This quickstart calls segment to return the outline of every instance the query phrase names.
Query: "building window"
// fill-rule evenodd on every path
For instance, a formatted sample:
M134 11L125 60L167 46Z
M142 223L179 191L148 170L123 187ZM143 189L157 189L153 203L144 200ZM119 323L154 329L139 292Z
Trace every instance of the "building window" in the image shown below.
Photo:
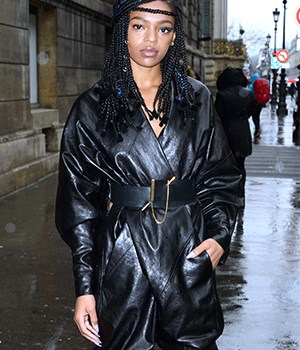
M203 40L207 39L211 37L211 0L204 0L200 1L200 41L201 39Z
M30 6L30 12L29 35L29 60L30 82L30 104L38 104L38 79L37 54L38 33L37 26L37 9Z

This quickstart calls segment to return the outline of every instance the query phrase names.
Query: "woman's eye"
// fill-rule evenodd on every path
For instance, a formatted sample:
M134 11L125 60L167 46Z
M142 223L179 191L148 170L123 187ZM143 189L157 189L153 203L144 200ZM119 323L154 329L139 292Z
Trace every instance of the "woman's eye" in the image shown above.
M173 30L173 28L171 27L161 27L160 30L162 33L171 33Z
M142 29L143 26L140 24L135 24L134 23L133 28L138 30Z

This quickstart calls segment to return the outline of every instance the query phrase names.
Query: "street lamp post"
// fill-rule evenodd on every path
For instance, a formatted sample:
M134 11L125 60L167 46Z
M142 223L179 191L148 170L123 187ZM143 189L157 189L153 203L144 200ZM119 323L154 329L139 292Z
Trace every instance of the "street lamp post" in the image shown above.
M276 68L272 68L273 77L272 84L271 106L276 106L277 102L277 70ZM273 19L275 24L274 33L274 46L273 57L276 56L276 48L277 30L277 25L279 18L280 12L276 7L275 10L273 12Z
M265 44L266 48L266 56L267 72L267 79L270 83L270 67L271 63L270 56L270 44L271 36L269 33L266 37L266 39L267 39Z
M270 81L270 57L269 46L271 38L271 36L269 33L266 37L266 41L263 49L260 50L259 66L258 66L260 73L261 77L263 77Z
M285 68L281 68L280 80L279 89L279 101L278 105L277 114L280 118L287 115L286 96L286 84L285 79L286 75ZM284 9L283 24L283 41L282 48L285 49L285 26L286 12L286 8L287 0L283 0Z

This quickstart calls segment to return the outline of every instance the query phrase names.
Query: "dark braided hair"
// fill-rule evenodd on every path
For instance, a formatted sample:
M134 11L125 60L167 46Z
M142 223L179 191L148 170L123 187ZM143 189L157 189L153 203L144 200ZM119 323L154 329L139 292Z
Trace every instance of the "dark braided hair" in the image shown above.
M157 106L157 110L149 113L150 118L159 118L161 127L167 123L170 110L171 102L172 80L175 84L175 100L183 106L185 123L189 111L192 111L192 94L187 79L188 72L183 27L183 15L181 6L178 0L161 0L166 2L171 5L172 12L142 8L138 6L155 0L116 0L113 12L113 39L112 44L107 54L103 69L103 77L101 83L104 98L101 107L101 112L104 117L103 133L105 133L110 125L118 135L118 141L122 140L121 133L125 131L128 126L133 124L132 118L134 113L129 103L129 99L135 99L148 110L133 77L127 43L129 20L131 10L158 13L162 13L175 16L175 26L174 30L176 34L174 45L170 47L161 64L162 78L162 82L158 89L153 105ZM190 114L193 120L192 112ZM162 115L162 119L158 116Z

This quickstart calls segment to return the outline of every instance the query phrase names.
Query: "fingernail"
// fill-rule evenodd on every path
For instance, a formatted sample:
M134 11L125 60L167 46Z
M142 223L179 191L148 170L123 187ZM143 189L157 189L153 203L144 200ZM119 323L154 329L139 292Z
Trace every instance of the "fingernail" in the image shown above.
M99 347L102 347L102 342L100 340L96 341L96 340L92 342Z
M191 251L187 256L186 258L188 259L192 258L195 258L196 257L196 253L193 251Z
M98 324L94 325L93 328L97 331L95 332L99 333L99 328Z

